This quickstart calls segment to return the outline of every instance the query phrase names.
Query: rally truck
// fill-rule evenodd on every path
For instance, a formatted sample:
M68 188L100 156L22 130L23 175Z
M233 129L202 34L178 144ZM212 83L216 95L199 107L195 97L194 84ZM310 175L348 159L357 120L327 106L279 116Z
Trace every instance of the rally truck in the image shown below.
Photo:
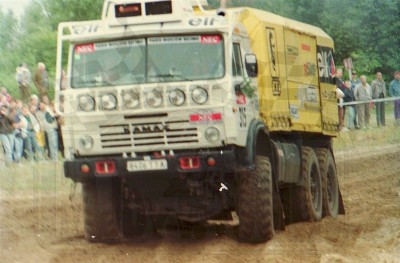
M58 30L56 102L64 121L62 131L65 158L64 167L65 176L82 185L85 239L94 242L122 241L129 234L141 232L144 218L166 216L190 223L238 219L237 233L240 240L253 243L265 242L273 237L276 229L283 229L286 223L302 221L319 221L325 216L335 217L344 212L331 141L338 133L338 116L334 80L333 41L324 31L317 27L292 20L264 11L246 7L205 10L206 1L174 0L105 0L101 20L60 23Z

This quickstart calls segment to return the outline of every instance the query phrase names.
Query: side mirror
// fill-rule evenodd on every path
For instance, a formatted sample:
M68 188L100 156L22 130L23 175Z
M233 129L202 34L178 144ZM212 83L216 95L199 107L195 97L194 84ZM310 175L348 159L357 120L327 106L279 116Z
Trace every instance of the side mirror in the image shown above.
M245 65L247 73L249 77L257 77L258 73L257 59L255 54L246 54L245 59Z

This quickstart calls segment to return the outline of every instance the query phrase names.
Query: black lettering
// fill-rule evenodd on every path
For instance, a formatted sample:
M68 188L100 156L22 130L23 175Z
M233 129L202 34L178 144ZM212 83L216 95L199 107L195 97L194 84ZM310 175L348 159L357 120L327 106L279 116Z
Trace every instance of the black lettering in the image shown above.
M189 19L189 24L192 26L199 26L201 24L202 20L201 18L194 18L190 20Z
M215 18L211 18L210 21L210 26L213 26L215 21Z

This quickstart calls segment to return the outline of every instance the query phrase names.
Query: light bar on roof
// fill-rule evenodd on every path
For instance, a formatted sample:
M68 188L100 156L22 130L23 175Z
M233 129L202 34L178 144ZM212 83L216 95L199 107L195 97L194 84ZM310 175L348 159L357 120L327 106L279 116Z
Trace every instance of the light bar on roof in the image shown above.
M147 2L145 3L146 15L153 15L168 14L172 14L172 4L170 0L169 1L151 2Z
M114 6L115 10L115 16L116 18L127 17L141 16L142 14L141 7L141 3L137 3L133 4L122 4L116 5Z
M182 21L184 17L191 16L193 13L193 9L190 0L105 0L103 9L102 20L106 22L110 26L117 26L134 25L156 23L177 22Z

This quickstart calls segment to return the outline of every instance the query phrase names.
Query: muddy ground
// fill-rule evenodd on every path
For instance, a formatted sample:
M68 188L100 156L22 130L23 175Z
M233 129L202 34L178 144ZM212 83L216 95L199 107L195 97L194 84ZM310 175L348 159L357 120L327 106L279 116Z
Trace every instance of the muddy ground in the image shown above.
M337 219L325 218L319 223L298 223L287 226L285 231L277 232L274 238L265 244L252 245L238 242L235 227L226 227L206 226L206 235L199 239L190 234L183 239L180 232L172 228L161 229L156 233L148 232L139 239L116 245L94 244L84 241L80 189L78 185L75 190L71 182L63 178L61 164L47 163L38 165L26 164L20 166L0 167L1 184L0 201L0 262L400 262L400 144L383 146L369 147L336 151L339 181L347 215L340 215Z

